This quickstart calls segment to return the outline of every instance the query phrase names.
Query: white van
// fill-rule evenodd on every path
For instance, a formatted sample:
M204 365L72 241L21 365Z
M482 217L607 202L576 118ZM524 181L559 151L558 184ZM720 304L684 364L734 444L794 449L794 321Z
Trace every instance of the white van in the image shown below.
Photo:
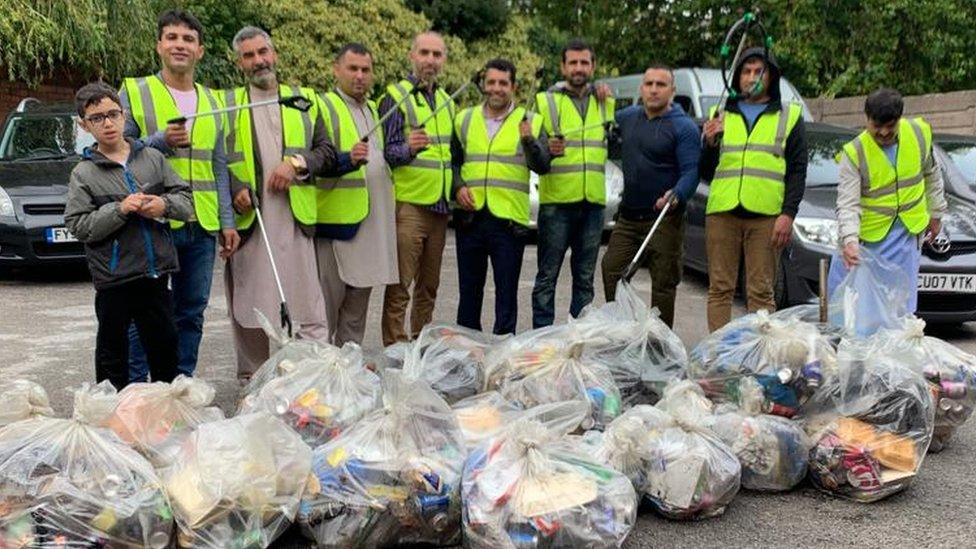
M680 68L674 70L676 92L675 101L679 104L694 118L705 118L711 107L719 102L724 89L720 69L698 68ZM599 80L605 83L613 90L617 109L640 103L640 87L643 77L643 73ZM801 96L786 78L782 77L780 81L781 100L802 104L804 121L814 121L810 110Z

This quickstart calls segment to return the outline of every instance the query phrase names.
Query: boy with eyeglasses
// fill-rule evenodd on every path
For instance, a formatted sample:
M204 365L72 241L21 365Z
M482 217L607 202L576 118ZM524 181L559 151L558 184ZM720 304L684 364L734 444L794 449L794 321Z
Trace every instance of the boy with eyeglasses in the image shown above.
M79 89L75 98L81 128L93 135L97 144L84 151L82 160L73 170L70 178L65 216L66 226L84 246L96 291L95 308L98 324L96 343L96 381L108 380L119 390L128 383L128 327L131 321L137 325L154 381L170 381L175 377L177 364L177 337L168 277L179 269L168 220L188 220L193 208L189 185L178 177L161 152L144 146L140 141L123 138L124 115L117 92L103 83L95 82Z

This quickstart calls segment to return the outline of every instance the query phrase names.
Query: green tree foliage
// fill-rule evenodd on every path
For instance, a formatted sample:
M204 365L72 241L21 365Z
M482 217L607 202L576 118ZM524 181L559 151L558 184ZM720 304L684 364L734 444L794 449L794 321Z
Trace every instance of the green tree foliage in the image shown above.
M406 0L406 4L413 10L423 12L432 23L432 28L441 32L452 34L467 42L503 33L509 17L509 0Z
M606 60L603 70L625 74L639 72L652 59L665 61L677 66L719 66L719 47L729 26L747 9L758 8L775 43L774 51L786 74L804 95L858 95L883 85L896 87L905 93L923 93L976 87L976 58L970 50L976 38L976 3L971 0L758 0L751 2L729 2L725 0L521 0L515 4L520 10L552 26L589 39L598 50L598 58Z
M149 0L4 0L0 4L0 61L10 80L21 80L34 85L55 73L55 69L69 67L76 76L87 79L100 77L115 81L133 67L138 67L153 53L153 21L144 16L152 10Z

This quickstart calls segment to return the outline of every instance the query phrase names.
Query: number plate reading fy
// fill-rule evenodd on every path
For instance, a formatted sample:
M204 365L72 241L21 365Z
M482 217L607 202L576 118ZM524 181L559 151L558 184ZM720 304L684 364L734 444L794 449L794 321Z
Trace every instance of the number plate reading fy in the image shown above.
M77 239L64 227L50 227L45 229L45 238L48 243L62 243L77 242Z

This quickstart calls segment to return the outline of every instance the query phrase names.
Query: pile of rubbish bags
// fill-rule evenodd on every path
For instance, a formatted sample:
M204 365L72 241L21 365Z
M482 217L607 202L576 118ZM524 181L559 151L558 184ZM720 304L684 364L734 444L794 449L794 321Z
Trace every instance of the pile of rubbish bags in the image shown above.
M427 326L417 340L368 354L352 343L341 347L292 339L266 325L276 349L245 386L232 418L213 406L214 390L206 381L179 377L171 383L135 383L117 393L108 383L76 389L72 419L58 419L43 388L25 380L0 385L0 547L169 547L234 548L267 547L294 523L321 547L369 547L464 544L471 547L619 547L634 526L641 501L669 520L703 520L723 514L741 489L768 492L790 491L808 478L814 487L839 497L870 503L908 488L929 451L942 450L976 407L976 358L924 333L924 323L891 307L877 323L864 318L864 296L880 278L870 261L850 272L835 297L845 310L826 324L813 306L749 314L706 337L690 352L627 282L620 283L616 302L587 308L578 320L503 338L443 324Z
M0 430L0 545L8 547L146 547L162 549L169 546L173 536L173 514L161 480L150 463L111 432L99 427L113 410L116 397L114 388L106 382L96 386L84 386L74 391L74 409L71 419L54 418L43 389L28 382L20 382L0 397L6 425Z

